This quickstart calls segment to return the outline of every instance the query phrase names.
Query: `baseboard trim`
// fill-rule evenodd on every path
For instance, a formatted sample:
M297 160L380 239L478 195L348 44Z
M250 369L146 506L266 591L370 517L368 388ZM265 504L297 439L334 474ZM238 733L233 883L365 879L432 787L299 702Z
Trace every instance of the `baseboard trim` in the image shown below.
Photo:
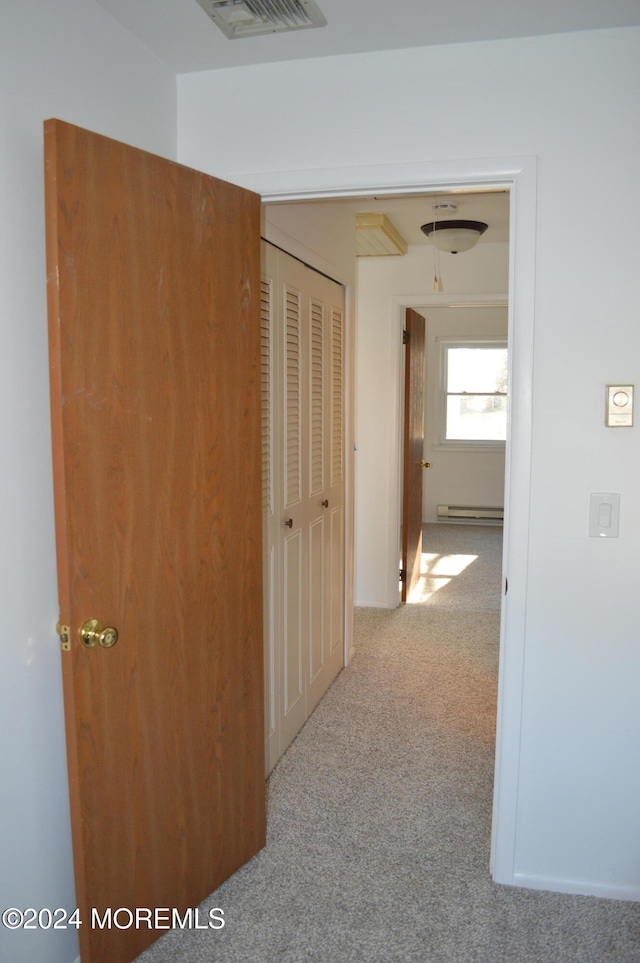
M593 896L598 898L631 901L640 901L640 886L624 886L583 880L547 877L521 873L515 873L513 877L513 885L531 889L543 890L573 895Z
M368 608L391 609L398 607L396 606L391 606L385 601L355 600L354 605L355 608Z

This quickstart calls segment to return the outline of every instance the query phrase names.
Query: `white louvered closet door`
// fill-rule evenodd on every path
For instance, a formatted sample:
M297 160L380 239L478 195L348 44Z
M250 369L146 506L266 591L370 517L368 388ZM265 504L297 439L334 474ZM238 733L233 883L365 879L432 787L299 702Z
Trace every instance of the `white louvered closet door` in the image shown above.
M268 367L271 372L271 443L264 442L265 476L273 480L273 513L265 507L265 617L267 724L267 772L285 751L343 665L344 580L343 361L344 290L342 286L313 271L295 259L265 243L263 284L272 292L271 362L263 362L263 380Z
M304 643L307 601L305 589L308 562L304 518L302 445L304 440L303 423L305 405L303 375L304 356L303 321L303 296L300 282L304 280L304 267L295 261L288 268L286 275L282 274L282 253L278 252L279 269L278 278L281 300L280 319L283 339L282 420L282 481L279 487L282 524L280 579L279 587L282 609L279 638L282 664L280 699L280 753L288 746L306 720L305 695L305 652Z
M274 423L275 419L275 388L278 379L274 316L276 259L274 248L262 244L263 272L261 283L261 363L262 453L263 478L262 495L263 539L264 647L265 747L266 770L268 774L279 757L279 724L277 716L277 696L280 671L278 648L275 643L276 627L279 616L276 590L277 582L277 544L279 533L279 520L276 514L274 482L276 464Z
M344 318L344 289L342 289L343 298L338 304L332 302L329 333L330 345L328 379L330 385L328 402L329 438L329 481L328 485L329 517L329 538L327 584L327 615L328 619L327 640L328 672L333 679L344 663L345 548L345 503L344 398L345 394L344 377Z

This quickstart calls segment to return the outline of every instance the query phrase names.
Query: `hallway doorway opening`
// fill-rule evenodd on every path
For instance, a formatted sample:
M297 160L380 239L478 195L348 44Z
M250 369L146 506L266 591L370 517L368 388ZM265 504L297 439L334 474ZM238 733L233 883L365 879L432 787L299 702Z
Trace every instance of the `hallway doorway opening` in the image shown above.
M509 575L509 605L502 604L491 866L494 881L513 885L522 705L522 677L528 557L531 448L531 413L535 270L536 158L511 158L380 165L369 167L261 173L243 176L244 183L261 194L265 205L288 205L400 194L415 196L454 191L509 190L510 212L508 321L512 382L516 387L509 401L511 439L506 458L504 553ZM378 431L379 449L363 458L362 440L355 435L355 379L356 359L354 278L346 279L348 330L346 345L346 414L345 451L349 458L346 498L346 658L352 654L352 631L349 623L354 601L368 605L368 600L356 599L354 589L359 568L370 560L382 575L383 587L376 604L393 609L397 601L397 569L388 560L397 555L399 439L400 349L390 324L384 338L385 365L393 377L395 394L384 393L394 431ZM353 533L360 539L363 528L354 524L363 487L375 488L381 511L370 516L382 532L383 552L362 551ZM314 258L315 238L300 241L292 232L293 254ZM358 335L358 371L373 342ZM328 262L326 250L315 257L318 269ZM276 228L278 239L286 232ZM357 446L357 468L353 453Z

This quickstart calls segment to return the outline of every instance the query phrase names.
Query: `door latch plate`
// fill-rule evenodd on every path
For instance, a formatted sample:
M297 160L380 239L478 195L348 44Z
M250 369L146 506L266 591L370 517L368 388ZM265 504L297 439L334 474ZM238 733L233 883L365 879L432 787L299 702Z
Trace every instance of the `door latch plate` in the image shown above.
M71 647L70 636L70 627L62 624L58 622L56 629L60 638L61 648L64 651L70 651Z

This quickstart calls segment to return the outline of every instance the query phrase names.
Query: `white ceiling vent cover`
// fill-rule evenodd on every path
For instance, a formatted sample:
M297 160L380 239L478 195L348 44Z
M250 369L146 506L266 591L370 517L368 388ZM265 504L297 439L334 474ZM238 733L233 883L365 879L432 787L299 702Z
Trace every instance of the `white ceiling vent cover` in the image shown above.
M196 0L199 4L227 37L231 39L315 27L326 26L326 20L313 0Z
M356 256L360 257L373 256L401 256L407 253L408 247L406 242L384 213L361 213L356 215Z

